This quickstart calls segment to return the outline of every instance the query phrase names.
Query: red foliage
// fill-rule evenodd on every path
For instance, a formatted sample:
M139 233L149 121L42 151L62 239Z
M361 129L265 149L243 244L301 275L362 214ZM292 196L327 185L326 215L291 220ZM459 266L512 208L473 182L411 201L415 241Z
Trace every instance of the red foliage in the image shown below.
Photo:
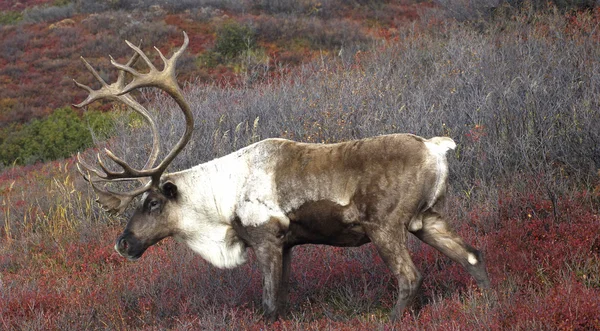
M574 277L561 278L561 282L541 293L531 293L530 296L518 295L512 305L504 307L499 313L499 323L502 328L513 328L517 326L524 328L567 330L585 330L600 329L600 301L599 290L586 287Z

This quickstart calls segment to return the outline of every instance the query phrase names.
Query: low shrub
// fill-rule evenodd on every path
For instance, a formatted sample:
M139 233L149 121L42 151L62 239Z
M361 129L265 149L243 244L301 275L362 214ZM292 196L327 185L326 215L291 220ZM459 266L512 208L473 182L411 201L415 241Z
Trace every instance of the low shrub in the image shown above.
M219 53L226 58L230 59L236 57L246 51L251 50L256 47L256 34L250 26L240 24L234 21L228 21L218 28L217 31L215 43L215 51Z
M435 0L434 2L444 9L447 15L461 21L467 21L476 22L482 20L504 20L511 15L519 15L526 11L533 13L537 13L547 11L559 10L565 12L591 9L597 6L598 2L594 0L486 0L482 1L460 0Z
M19 12L12 11L9 11L5 12L0 12L0 26L5 25L11 25L19 22L23 19L23 15Z
M23 21L26 23L55 22L66 18L71 17L75 14L75 9L74 4L70 3L63 6L52 6L34 7L23 11Z
M92 131L96 135L97 139L104 140L111 134L112 124L111 114L89 111L82 117L78 116L71 108L61 108L54 111L49 117L22 125L12 125L3 129L0 135L0 163L5 165L34 163L39 161L43 162L68 157L76 152L91 146L93 142Z

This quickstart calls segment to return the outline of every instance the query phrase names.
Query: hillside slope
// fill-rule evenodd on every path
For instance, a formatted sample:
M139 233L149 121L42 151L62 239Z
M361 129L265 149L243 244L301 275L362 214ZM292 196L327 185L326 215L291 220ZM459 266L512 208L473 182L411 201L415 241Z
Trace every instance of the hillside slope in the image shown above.
M84 83L92 83L78 58L83 55L98 67L101 74L108 77L114 73L106 59L110 53L116 60L124 60L131 51L121 43L125 39L141 43L146 47L157 45L165 53L177 43L183 29L192 37L189 52L180 64L181 79L220 84L252 83L274 77L282 68L288 68L311 59L318 55L337 54L343 47L347 57L351 58L356 51L370 47L373 41L385 37L402 23L416 19L420 10L432 6L426 3L402 4L383 1L370 2L333 0L322 3L315 1L252 1L243 3L220 1L160 1L162 5L136 1L31 1L14 2L0 1L0 110L0 128L14 122L24 122L47 115L57 108L67 106L82 98L83 93L72 86L72 78Z

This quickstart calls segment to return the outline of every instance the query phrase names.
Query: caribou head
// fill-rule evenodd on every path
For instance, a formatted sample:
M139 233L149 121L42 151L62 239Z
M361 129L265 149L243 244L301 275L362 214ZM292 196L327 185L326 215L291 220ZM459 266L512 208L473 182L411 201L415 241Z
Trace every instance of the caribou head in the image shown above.
M136 169L106 149L106 155L123 170L111 171L98 155L99 168L91 167L79 156L80 172L92 185L100 203L108 212L122 213L135 196L144 195L115 246L119 254L134 261L149 247L167 236L175 236L216 267L235 267L245 262L247 248L253 249L263 277L263 304L267 318L277 317L285 303L289 281L292 247L303 244L323 244L339 246L358 246L371 241L398 282L398 298L391 317L398 317L416 294L422 279L409 254L406 243L410 233L460 264L476 279L480 287L490 287L482 254L466 243L449 228L444 218L444 209L448 172L446 153L457 146L452 139L445 137L424 138L410 134L392 134L333 144L310 144L281 139L265 139L228 155L179 172L165 174L165 170L190 139L193 128L192 114L175 79L175 64L189 42L184 32L184 44L169 60L157 49L165 68L159 72L139 48L126 42L136 53L125 66L110 60L120 72L116 82L108 85L84 59L85 65L102 85L98 91L77 83L90 94L78 107L82 107L97 99L106 98L123 102L142 115L150 124L153 135L153 147L144 168ZM161 162L155 165L159 151L159 138L155 123L146 110L130 96L129 92L140 87L156 87L165 91L176 101L185 116L186 128L181 138ZM115 192L101 186L101 182L137 180L141 186L129 192ZM131 67L138 58L142 58L149 69L147 73L141 73ZM126 73L133 77L127 84Z
M166 58L159 49L155 48L164 64L163 70L158 70L140 48L127 41L126 42L135 52L131 59L125 65L117 63L111 56L111 64L120 70L117 81L109 85L83 57L81 58L87 68L100 83L102 88L96 90L75 81L77 86L89 92L88 97L82 102L74 106L80 108L94 101L104 98L123 102L141 115L150 125L153 135L153 148L143 169L135 169L122 159L116 156L109 150L105 151L107 156L123 169L119 171L110 171L98 154L99 169L89 165L78 155L78 170L92 186L98 197L97 201L110 213L122 213L136 196L146 193L145 197L129 221L124 232L117 240L115 248L122 256L134 260L140 257L148 247L173 233L170 221L169 202L177 198L177 186L170 182L161 183L161 178L167 167L190 140L193 131L194 121L189 107L176 80L175 69L177 60L188 46L189 38L184 31L184 44L173 55L170 59ZM128 93L141 87L156 87L163 90L175 100L184 114L186 125L184 133L178 142L161 162L155 166L160 150L160 142L156 124L146 109ZM115 192L98 186L99 182L136 180L141 183L138 188L128 192ZM131 67L141 57L149 69L148 73L141 73ZM126 84L126 72L134 78Z

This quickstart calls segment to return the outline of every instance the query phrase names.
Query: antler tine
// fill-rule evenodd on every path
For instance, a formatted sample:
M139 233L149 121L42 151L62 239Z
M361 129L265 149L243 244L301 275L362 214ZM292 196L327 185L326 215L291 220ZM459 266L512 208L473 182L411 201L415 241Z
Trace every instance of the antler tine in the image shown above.
M106 82L97 72L87 61L82 55L80 58L86 67L98 81L102 84L102 88L100 90L96 91L92 89L88 86L80 83L73 79L73 82L80 88L85 89L89 93L87 98L82 102L72 106L80 108L102 97L99 92L105 89L109 86Z
M145 185L131 191L122 193L101 188L95 185L97 181L90 178L89 173L85 174L77 163L77 169L78 171L86 181L90 183L94 191L98 197L97 197L96 201L101 204L104 210L111 214L117 214L122 213L133 199L138 195L148 190L151 186L151 182L147 182Z
M185 32L183 32L184 38L184 43L173 55L169 60L155 47L164 63L164 67L162 71L158 71L145 54L140 48L127 41L126 42L130 48L131 48L144 59L149 68L149 72L145 74L140 73L128 65L119 64L111 58L111 63L117 68L131 74L135 78L121 91L121 95L127 93L134 89L152 86L165 90L168 94L176 93L179 89L176 79L175 70L176 62L183 52L187 47L189 43L189 38Z
M88 97L82 102L72 106L79 108L83 107L96 100L104 98L109 98L113 100L119 100L120 94L117 92L120 92L125 84L125 75L122 71L119 74L116 82L110 85L105 81L83 56L80 58L88 70L102 85L101 89L94 90L88 86L80 83L73 79L76 86L85 90L89 93ZM139 57L139 53L134 53L134 54L127 63L128 66L133 65Z
M105 179L106 174L104 174L99 171L85 162L81 157L80 153L77 154L77 158L78 164L77 162L77 167L80 173L85 177L86 176L82 173L80 169L80 165L85 168L85 169L88 173L90 172L97 176L98 178Z
M124 42L138 54L140 55L145 62L148 67L149 67L151 71L158 71L151 61L141 49L137 46L136 46L127 40ZM156 49L156 46L153 47ZM129 67L128 64L127 67Z
M107 179L105 174L100 173L98 170L91 167L83 161L79 160L76 165L78 172L83 176L86 181L93 181L94 183L99 182L104 182L129 181L134 180L129 178L123 178ZM90 178L92 173L95 178ZM83 167L83 170L80 168ZM143 183L146 184L146 182Z
M127 162L113 154L109 149L105 149L105 154L116 163L124 169L120 172L114 172L108 169L104 164L102 160L98 154L98 162L103 170L107 175L108 179L131 178L145 177L148 176L140 172L146 169L137 170L128 165Z
M101 171L90 165L81 158L81 154L79 152L77 156L78 162L77 167L82 166L88 173L90 172L94 174L98 179L102 181L125 180L133 180L138 178L132 177L125 177L124 174L128 171L120 172L115 172L108 169L105 165L99 153L97 155L97 161L102 171ZM117 158L119 162L123 162L123 161ZM106 150L107 154L111 151ZM81 171L79 172L83 175Z

